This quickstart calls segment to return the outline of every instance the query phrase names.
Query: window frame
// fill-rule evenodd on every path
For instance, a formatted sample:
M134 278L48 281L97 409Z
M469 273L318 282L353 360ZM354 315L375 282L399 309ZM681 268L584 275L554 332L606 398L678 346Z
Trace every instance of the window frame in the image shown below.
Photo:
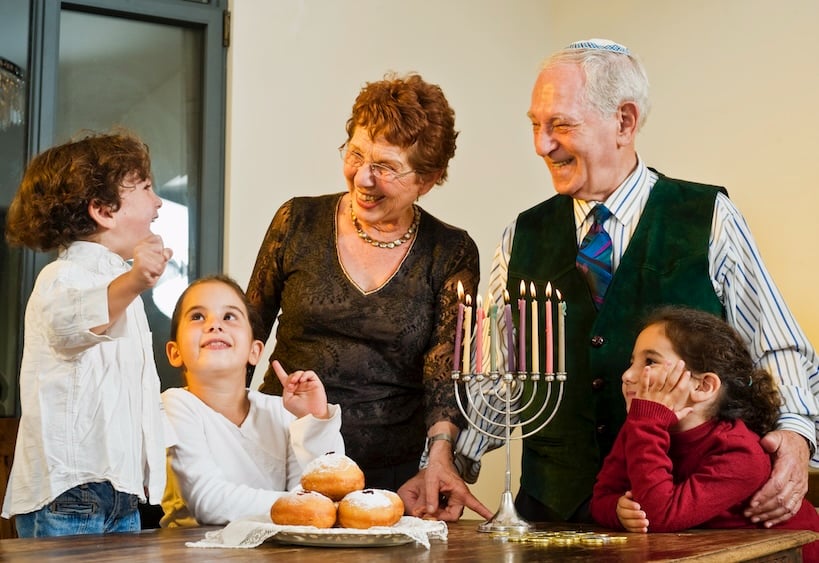
M211 0L207 5L186 0L141 0L137 3L126 0L74 0L70 1L34 0L32 7L31 51L30 56L29 128L28 159L54 144L56 117L60 17L60 12L64 9L178 25L203 28L204 34L202 116L202 173L198 196L199 208L191 211L197 217L196 240L191 242L191 272L194 277L222 271L224 255L224 214L227 48L223 41L227 0ZM34 260L37 272L51 260L46 256ZM29 294L37 273L30 280Z
M137 2L126 0L30 0L29 51L25 162L55 143L59 50L60 16L63 10L69 10L200 29L203 37L201 152L201 181L190 208L190 215L196 222L189 244L189 266L191 279L222 271L224 258L227 50L225 26L229 25L228 0L210 0L206 3L183 0L141 0ZM39 271L55 258L55 253L42 253L23 248L21 255L19 290L20 303L27 303ZM24 306L20 314L16 365L18 374L22 356ZM17 389L16 416L20 414L19 393Z

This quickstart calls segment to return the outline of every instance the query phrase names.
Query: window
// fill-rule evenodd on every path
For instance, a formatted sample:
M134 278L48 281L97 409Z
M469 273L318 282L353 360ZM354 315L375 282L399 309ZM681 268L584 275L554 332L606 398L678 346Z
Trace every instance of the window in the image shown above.
M25 163L38 152L76 136L84 130L106 131L119 126L135 132L150 146L155 187L164 203L154 229L174 251L174 257L155 290L142 294L154 336L154 353L163 388L180 385L180 375L166 363L164 349L173 305L189 280L222 269L223 229L226 48L223 44L223 25L226 0L212 0L208 3L183 0L144 0L137 3L124 0L77 0L69 2L31 0L29 8L9 15L3 7L2 28L15 29L15 35L0 34L0 56L14 38L18 44L16 64L22 68L30 106L13 138L0 130L0 161L15 163L10 170L2 169L3 184L0 193L0 210L5 210L13 197ZM17 376L21 354L23 310L38 271L55 256L8 248L3 241L0 303L19 304L6 310L2 321L7 335L0 347L0 416L17 416ZM30 37L25 37L29 17L33 23ZM32 46L27 51L19 48L19 43Z

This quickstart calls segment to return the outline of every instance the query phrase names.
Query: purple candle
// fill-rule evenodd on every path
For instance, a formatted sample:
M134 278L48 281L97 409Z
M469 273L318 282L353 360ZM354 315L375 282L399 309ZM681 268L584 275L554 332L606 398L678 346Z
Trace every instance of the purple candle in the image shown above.
M504 309L504 313L505 327L507 339L507 373L513 373L515 365L515 355L513 327L511 311L510 298L508 290L504 289L504 300L505 304Z

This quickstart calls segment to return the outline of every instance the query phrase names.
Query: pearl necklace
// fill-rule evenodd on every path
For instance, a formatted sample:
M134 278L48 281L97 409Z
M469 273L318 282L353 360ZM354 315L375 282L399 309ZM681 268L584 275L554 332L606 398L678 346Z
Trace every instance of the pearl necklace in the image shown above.
M358 235L363 241L375 247L380 248L391 249L401 245L410 240L417 231L420 221L420 210L413 204L414 216L413 222L406 233L397 239L391 242L380 241L372 238L363 230L350 203L350 208L351 218Z

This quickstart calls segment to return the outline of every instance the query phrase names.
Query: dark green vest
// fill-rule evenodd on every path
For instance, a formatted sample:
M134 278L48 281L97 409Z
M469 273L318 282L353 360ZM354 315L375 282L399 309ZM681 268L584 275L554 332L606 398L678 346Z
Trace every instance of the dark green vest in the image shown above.
M651 193L638 225L608 289L601 311L596 311L585 279L575 266L577 244L572 197L558 195L520 214L517 221L508 273L509 295L519 295L521 280L535 283L541 300L548 282L562 293L566 303L566 368L568 375L561 404L556 416L544 430L524 440L520 484L524 491L567 519L590 496L596 475L625 418L625 410L621 389L621 376L628 366L634 342L646 313L661 304L680 304L723 315L723 308L713 289L709 275L708 246L716 195L722 188L670 179L661 175ZM532 415L535 408L528 408L523 417Z

